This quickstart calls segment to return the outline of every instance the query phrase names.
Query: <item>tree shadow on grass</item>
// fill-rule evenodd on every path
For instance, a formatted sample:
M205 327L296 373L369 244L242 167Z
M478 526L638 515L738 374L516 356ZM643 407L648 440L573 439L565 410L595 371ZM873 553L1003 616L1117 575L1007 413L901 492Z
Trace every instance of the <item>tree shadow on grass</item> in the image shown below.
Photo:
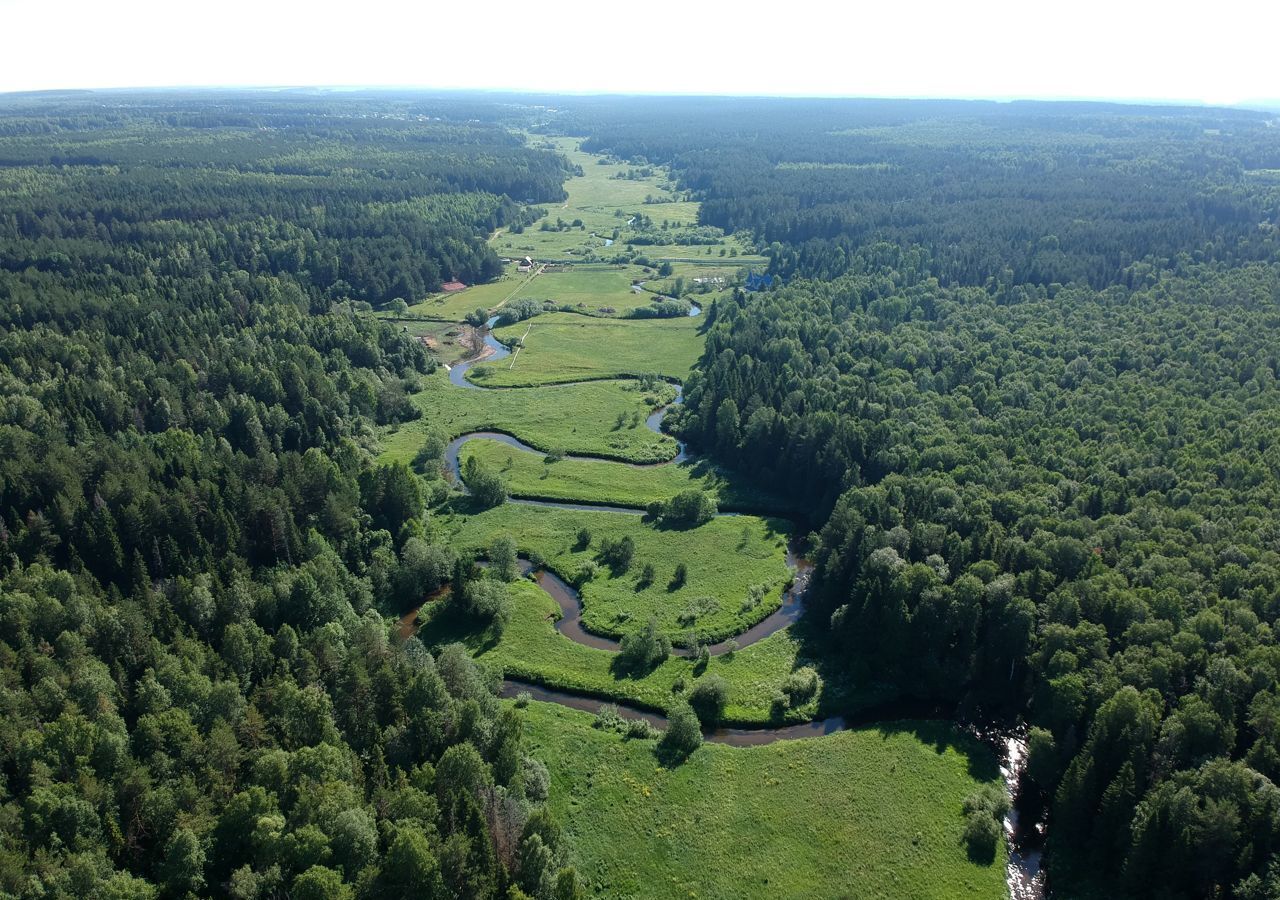
M967 857L971 863L983 866L990 866L996 861L996 849L1001 835L1000 827L997 822L987 835L970 839L967 836L965 840Z
M714 324L714 317L710 314L712 303L710 302L704 304L698 304L701 310L698 317L700 320L695 332L700 336L706 335Z
M480 503L472 494L458 494L450 497L434 508L439 514L477 515L495 507Z
M895 734L909 733L938 753L954 750L965 755L969 775L976 780L989 781L999 777L998 758L991 746L964 729L964 724L957 714L957 704L951 701L911 696L896 685L859 680L840 665L838 649L832 646L830 627L822 613L807 605L805 612L790 627L790 635L797 644L796 667L813 666L822 680L815 718L842 717L847 728L874 729L887 738Z
M638 662L633 662L624 658L623 654L615 653L609 663L609 671L615 680L640 680L647 677L661 665L662 661L654 663Z
M669 746L664 746L660 740L654 749L654 755L662 767L668 769L673 769L681 765L693 754L687 751Z
M433 651L447 645L455 643L463 645L473 654L479 654L495 649L501 640L501 636L491 623L483 623L448 603L443 603L424 620L420 615L420 626L417 636L426 647Z
M874 726L877 732L886 739L895 735L908 734L920 742L929 746L939 755L951 750L965 756L967 774L975 780L985 782L997 780L1000 776L998 759L993 749L977 737L962 730L958 723L945 719L909 719L885 721Z

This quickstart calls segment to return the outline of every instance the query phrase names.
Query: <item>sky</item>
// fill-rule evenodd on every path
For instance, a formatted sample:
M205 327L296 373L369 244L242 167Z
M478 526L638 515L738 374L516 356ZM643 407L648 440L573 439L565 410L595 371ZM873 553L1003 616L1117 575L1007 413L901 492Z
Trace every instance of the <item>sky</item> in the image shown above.
M1280 99L1280 3L1273 0L1161 0L1081 0L1046 4L1028 0L876 0L782 0L602 2L579 0L419 0L413 3L384 0L217 0L0 0L0 91L147 86L386 86L592 92L842 96L1157 100L1231 104Z

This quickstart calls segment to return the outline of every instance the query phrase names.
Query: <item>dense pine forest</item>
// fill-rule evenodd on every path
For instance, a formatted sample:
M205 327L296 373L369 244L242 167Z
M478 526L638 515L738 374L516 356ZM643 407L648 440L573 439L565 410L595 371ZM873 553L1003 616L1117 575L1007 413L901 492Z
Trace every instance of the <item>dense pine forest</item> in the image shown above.
M405 466L373 466L369 450L375 425L421 415L406 398L433 365L420 343L377 320L353 315L352 303L418 295L448 277L483 279L497 270L486 232L524 213L518 201L559 199L564 164L493 125L441 124L367 105L147 98L100 104L6 108L0 122L0 654L0 895L20 897L386 897L572 895L578 890L545 810L546 771L523 754L518 720L498 707L491 680L463 653L430 654L415 640L396 642L387 619L406 580L418 591L436 586L454 565L451 551L424 539L423 486Z
M645 504L663 533L639 532L640 510L593 532L558 512L495 540L466 531L468 515L502 510L522 449L496 447L499 469L470 456L452 488L444 477L447 439L495 425L473 390L457 401L437 357L448 332L410 332L412 306L448 330L477 326L515 295L501 323L599 332L556 351L592 378L633 379L642 390L567 382L545 408L588 410L531 467L544 498L576 499L551 476L591 457L653 462L627 444L672 378L599 363L618 305L652 336L644 364L667 364L657 343L690 338L682 400L662 425L731 476L800 508L814 577L805 597L806 654L763 704L794 725L802 710L858 714L856 698L930 704L967 723L1028 730L1019 813L1046 828L1050 896L1263 900L1280 896L1280 290L1280 128L1273 116L1241 110L1081 104L175 91L0 95L0 898L571 898L615 892L581 875L561 812L578 811L584 786L550 773L518 702L498 699L504 673L475 660L477 645L420 639L399 618L452 584L451 629L481 618L495 647L527 585L508 586L533 539L601 550L574 585L630 574L625 596L698 577L702 558L755 540L696 485ZM501 261L493 239L534 240L583 171L549 141L570 138L645 184L611 207L598 236L579 220L553 230L610 247L614 295L589 310L580 285L561 297ZM681 674L664 707L696 772L700 729L726 712L731 684L712 674L687 693ZM618 646L644 663L592 689L606 699L666 665L676 640L639 620ZM676 299L696 274L742 249L759 263L728 266L699 309ZM422 302L453 280L496 291L462 309ZM611 708L594 728L645 742L658 733ZM702 596L677 612L683 622L737 607L742 598ZM662 539L704 548L681 558L637 559ZM599 449L586 419L603 408L614 426ZM668 751L639 770L654 780L683 761ZM989 793L975 802L987 832L1003 815ZM651 796L649 783L626 781L623 811ZM743 617L759 606L776 585L750 584ZM705 672L712 654L692 639L687 664ZM385 454L405 434L412 466ZM685 523L669 511L682 498L698 512ZM518 399L504 414L530 426Z
M1280 895L1280 653L1273 632L1280 610L1280 534L1276 523L1280 390L1280 134L1265 116L1243 112L975 104L789 104L743 101L687 110L674 126L650 127L596 110L582 116L595 147L672 164L686 188L705 194L703 220L750 232L786 284L717 304L701 367L689 385L679 431L744 471L812 501L818 588L810 612L830 619L832 658L855 679L884 680L911 695L949 700L974 713L1014 712L1032 723L1024 812L1049 820L1050 884L1069 895L1092 884L1102 895L1260 898Z

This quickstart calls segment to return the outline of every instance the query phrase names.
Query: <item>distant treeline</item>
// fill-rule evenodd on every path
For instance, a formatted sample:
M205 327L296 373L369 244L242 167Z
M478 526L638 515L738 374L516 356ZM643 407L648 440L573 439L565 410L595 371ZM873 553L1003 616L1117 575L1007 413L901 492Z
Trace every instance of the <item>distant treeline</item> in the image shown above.
M658 110L642 101L572 110L561 126L591 134L587 149L671 164L681 184L703 199L701 222L746 233L771 256L771 272L785 276L833 278L845 273L858 248L883 240L928 251L932 272L945 284L1081 282L1099 288L1125 281L1125 269L1136 260L1164 263L1183 253L1233 261L1268 259L1278 244L1274 227L1280 202L1276 181L1250 173L1280 167L1275 135L1264 114L1233 110L1145 108L1095 104L989 103L941 101L809 101L688 99Z
M0 269L67 269L71 257L94 262L94 269L136 274L140 260L127 257L126 248L175 248L166 265L184 272L232 270L288 275L317 300L352 298L380 304L398 297L412 302L454 277L469 283L491 280L502 266L484 238L495 228L530 223L521 201L557 201L563 198L564 161L553 154L528 149L504 129L490 125L390 120L377 117L294 112L281 123L270 105L254 116L272 126L199 128L166 125L163 119L197 114L185 112L135 122L115 130L107 126L12 137L0 143L0 181L7 189L6 215L0 219ZM29 119L0 105L0 128Z

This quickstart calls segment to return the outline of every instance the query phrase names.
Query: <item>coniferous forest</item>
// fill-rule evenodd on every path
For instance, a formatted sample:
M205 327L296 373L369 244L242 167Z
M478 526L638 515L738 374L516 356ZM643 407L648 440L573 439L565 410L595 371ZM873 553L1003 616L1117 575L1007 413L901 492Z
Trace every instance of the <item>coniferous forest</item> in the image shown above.
M854 677L887 680L909 695L948 699L970 710L1014 710L1031 724L1025 805L1049 821L1050 884L1141 897L1280 896L1280 653L1273 630L1280 613L1280 418L1280 137L1265 116L1234 112L1010 105L821 104L810 110L744 101L658 129L600 115L591 140L602 149L671 163L689 189L706 194L702 217L768 244L770 271L786 284L717 304L701 365L688 386L678 431L745 472L809 500L816 529L817 591L808 614L830 617L831 656Z
M499 265L483 236L523 212L515 199L559 199L563 170L556 156L530 151L500 127L425 123L315 105L215 102L89 110L74 102L56 113L11 108L0 122L0 380L0 524L1 790L0 895L28 897L280 896L485 897L544 882L572 897L576 875L562 864L556 824L542 810L547 773L523 753L515 714L499 709L490 678L460 652L432 655L415 642L393 647L385 618L405 578L430 591L449 573L451 553L423 539L423 486L407 467L370 464L374 426L420 415L406 397L434 366L420 343L351 307L436 288L441 277L483 278Z
M701 355L663 426L720 466L799 505L814 573L803 613L822 635L811 648L826 684L872 685L898 701L929 701L965 720L1025 725L1029 758L1017 798L1022 815L1046 825L1050 896L1260 900L1280 896L1280 135L1274 115L1238 110L1086 104L213 92L0 95L0 897L574 898L594 894L551 807L562 785L532 751L519 710L497 696L502 677L458 643L432 646L403 632L396 619L445 585L489 584L442 522L460 501L428 467L380 458L380 440L398 428L439 436L429 388L444 375L427 345L381 312L439 291L443 282L494 283L506 270L489 236L524 230L563 202L574 165L540 140L568 136L602 158L669 171L671 190L700 206L688 234L727 234L761 255L760 269L704 302ZM643 230L629 249L633 260L665 240Z

